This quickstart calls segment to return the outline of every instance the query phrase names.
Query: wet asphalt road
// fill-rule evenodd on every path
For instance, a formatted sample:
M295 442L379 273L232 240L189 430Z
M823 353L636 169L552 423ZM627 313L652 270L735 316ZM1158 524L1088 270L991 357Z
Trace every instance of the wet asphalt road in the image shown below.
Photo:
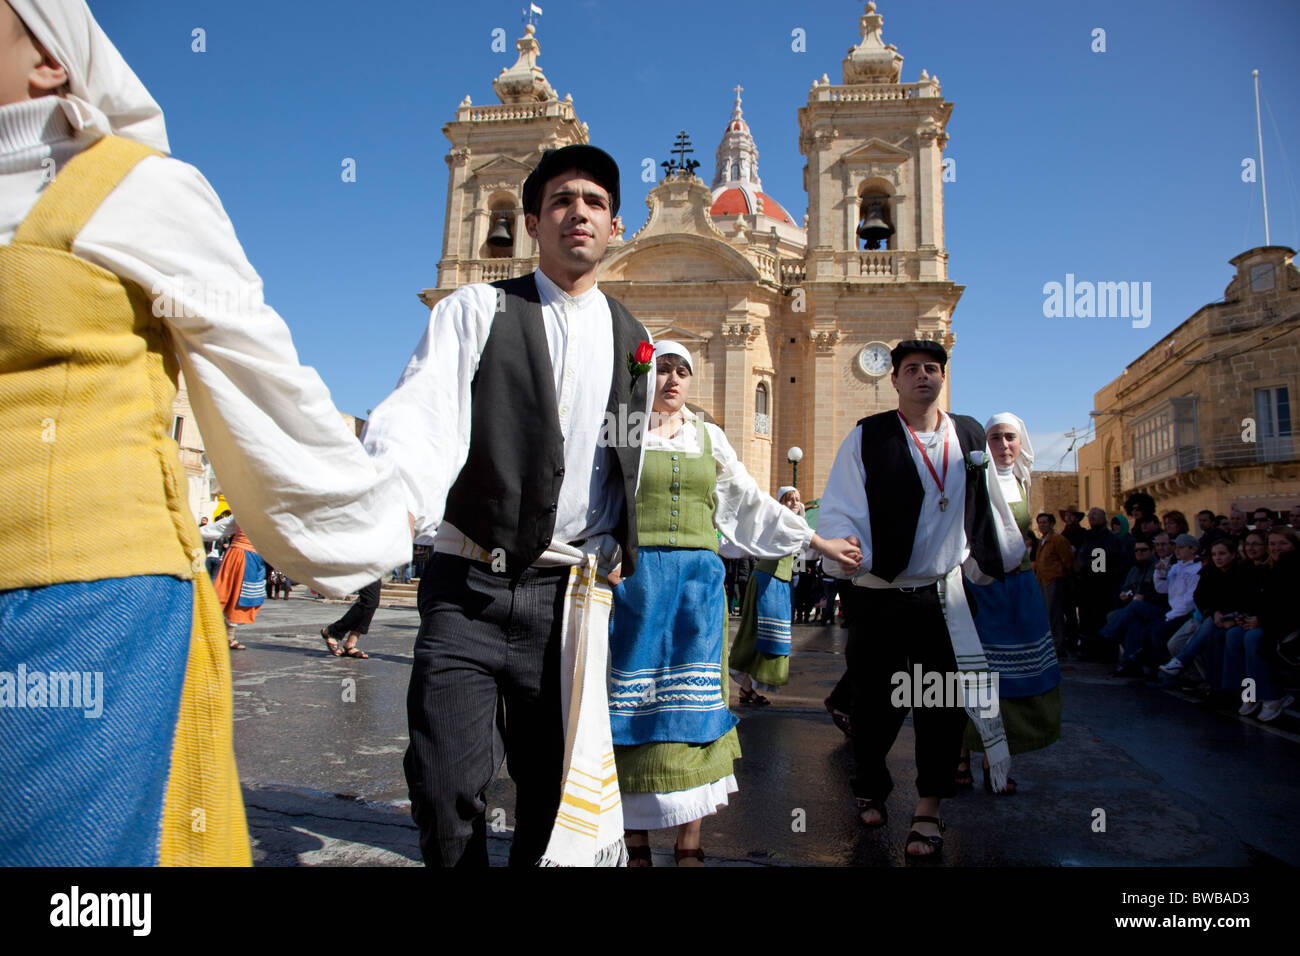
M1240 866L1300 863L1300 828L1292 812L1300 803L1300 720L1290 713L1271 726L1214 711L1188 697L1109 678L1100 664L1081 664L1066 669L1062 739L1044 751L1015 758L1013 770L1021 791L1011 798L989 796L977 785L942 806L948 829L942 866ZM419 865L417 833L410 818L401 763L406 744L405 695L418 616L414 608L381 606L362 645L370 660L336 659L326 654L318 629L341 615L347 605L311 599L299 587L288 601L268 601L255 624L239 630L247 650L234 653L235 747L258 865ZM915 798L910 720L889 755L895 783L887 826L869 832L856 823L848 782L852 750L821 707L843 670L843 629L795 627L790 686L765 709L735 707L744 757L735 765L740 791L725 810L705 821L703 843L712 863L725 865L902 866L902 844ZM493 862L504 862L513 815L512 787L504 768L487 794ZM672 833L653 835L657 865L671 865Z

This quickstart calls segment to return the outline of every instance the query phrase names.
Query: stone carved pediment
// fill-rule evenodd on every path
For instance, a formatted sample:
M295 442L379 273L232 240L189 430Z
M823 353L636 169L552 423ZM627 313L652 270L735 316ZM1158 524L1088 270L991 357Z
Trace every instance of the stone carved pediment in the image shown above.
M908 151L878 138L873 138L862 145L842 156L839 161L846 165L858 166L875 164L885 166L902 164L911 159L912 154Z
M726 238L714 222L710 212L713 202L712 192L704 182L696 177L670 176L650 191L646 201L649 213L646 223L633 237L632 241L668 234L689 234L717 239L726 242Z
M759 276L752 262L723 240L688 234L678 233L641 238L637 237L626 243L602 262L597 281L635 281L661 283L731 280L758 281Z
M466 182L478 186L492 185L498 182L521 184L534 167L506 156L497 156L472 170Z

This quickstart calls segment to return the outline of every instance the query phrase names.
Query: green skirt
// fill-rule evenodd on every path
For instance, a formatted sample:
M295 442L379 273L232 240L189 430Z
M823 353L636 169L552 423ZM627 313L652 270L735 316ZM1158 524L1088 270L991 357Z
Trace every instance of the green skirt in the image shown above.
M1047 747L1059 739L1062 709L1060 684L1045 693L1027 698L1001 698L999 702L1000 714L1011 755L1025 753ZM968 719L962 745L971 751L983 752L983 744L972 723Z
M755 689L776 692L789 682L789 656L770 654L757 650L758 626L758 589L753 585L754 579L752 575L743 600L737 637L729 657L727 666L735 677L747 673ZM777 561L760 561L753 571L772 574L781 580L789 580L789 568L780 569ZM780 570L785 570L786 577L781 575ZM792 565L790 559L781 559Z
M635 746L614 748L620 790L625 792L666 793L698 787L724 779L733 773L733 762L742 755L736 728L732 727L723 736L707 744L675 742L654 742ZM730 691L725 661L721 676L722 699L728 700ZM723 652L725 657L727 643L725 631L727 624L724 618Z

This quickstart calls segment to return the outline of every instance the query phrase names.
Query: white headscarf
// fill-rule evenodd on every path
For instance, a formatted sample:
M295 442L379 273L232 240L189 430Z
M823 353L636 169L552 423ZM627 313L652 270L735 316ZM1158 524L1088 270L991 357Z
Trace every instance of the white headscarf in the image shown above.
M660 356L674 355L679 356L684 359L688 367L693 371L693 364L692 357L689 351L679 343L669 340L661 340L655 344L654 357L656 361Z
M75 129L124 136L168 154L169 146L161 109L95 20L84 0L8 0L10 6L45 49L68 72L69 93L59 98L69 119Z
M997 425L1009 425L1017 432L1020 438L1021 446L1020 454L1011 466L1011 471L1027 488L1031 482L1031 471L1034 460L1034 455L1028 434L1023 422L1019 417L1006 411L993 416L985 424L986 433L990 431Z

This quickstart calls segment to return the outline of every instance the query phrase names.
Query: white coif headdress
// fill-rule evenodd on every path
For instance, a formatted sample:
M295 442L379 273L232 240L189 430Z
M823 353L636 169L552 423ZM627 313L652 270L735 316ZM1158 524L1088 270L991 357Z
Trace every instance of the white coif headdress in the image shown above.
M1034 455L1028 434L1023 422L1019 417L1010 412L996 414L985 423L986 434L993 429L995 425L1008 425L1015 429L1020 438L1021 446L1020 454L1011 466L1013 473L1027 488L1031 482L1031 472L1034 459Z
M679 343L669 340L661 340L655 344L654 357L656 361L660 356L673 355L682 357L685 361L687 366L691 369L693 375L693 364L692 357L689 351Z
M70 93L60 98L75 129L122 136L167 153L169 148L162 110L95 20L84 0L8 0L10 6L44 48L68 73Z

